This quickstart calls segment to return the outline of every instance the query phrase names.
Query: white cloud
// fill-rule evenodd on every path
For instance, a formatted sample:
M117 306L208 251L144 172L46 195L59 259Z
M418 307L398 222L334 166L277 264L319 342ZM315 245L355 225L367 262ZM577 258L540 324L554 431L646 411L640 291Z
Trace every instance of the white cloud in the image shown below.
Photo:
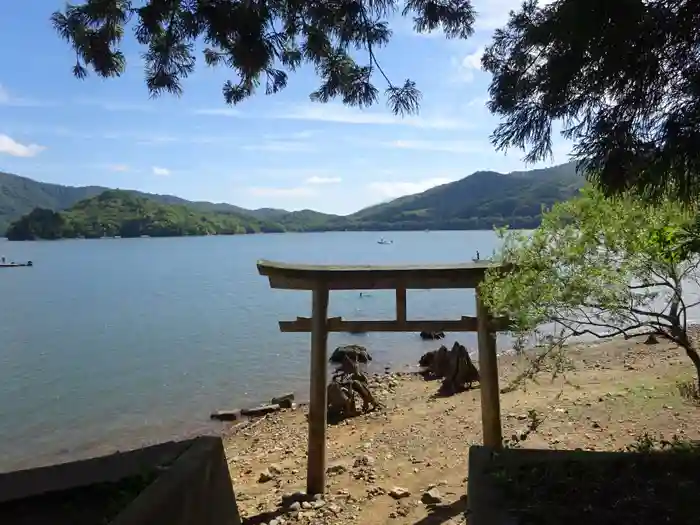
M241 112L236 109L232 108L201 108L193 110L193 113L197 115L218 116L237 117L241 116Z
M482 71L481 66L481 58L484 53L484 48L481 47L462 58L459 64L459 79L465 82L470 82L474 80L475 72L479 72Z
M130 170L129 166L124 164L111 164L106 166L107 169L114 172L125 172Z
M169 169L161 167L158 167L154 166L153 168L152 166L152 172L154 175L161 176L168 176L172 173Z
M333 184L340 183L343 179L340 177L336 177L312 176L308 178L304 181L308 184Z
M72 101L76 104L82 105L97 106L107 111L114 112L150 112L155 111L155 107L152 105L136 102L108 100L82 98Z
M21 107L29 107L46 106L51 104L44 102L42 102L29 99L16 97L11 94L4 86L0 84L0 105L12 106Z
M364 110L357 108L352 108L338 104L330 103L324 104L316 103L299 106L288 111L268 116L270 118L327 122L361 125L383 125L406 126L435 129L461 129L469 127L466 122L449 118L416 116L396 116L389 112L383 112Z
M254 196L263 197L290 198L314 196L316 192L314 189L306 187L293 187L289 188L273 187L248 187L248 192Z
M243 149L248 150L254 150L276 152L308 152L315 151L316 148L311 143L298 141L270 140L260 144L243 146Z
M455 179L444 177L436 177L415 181L402 181L376 182L368 184L368 189L376 194L383 199L392 199L404 196L423 192L433 187L451 182Z
M490 151L491 149L480 142L470 141L410 140L395 140L384 144L389 147L401 149L406 149L424 151L431 151L455 153L471 153L482 152L486 149Z
M42 151L46 149L46 147L35 144L21 144L10 137L0 133L0 153L16 157L21 157L26 158L35 156Z

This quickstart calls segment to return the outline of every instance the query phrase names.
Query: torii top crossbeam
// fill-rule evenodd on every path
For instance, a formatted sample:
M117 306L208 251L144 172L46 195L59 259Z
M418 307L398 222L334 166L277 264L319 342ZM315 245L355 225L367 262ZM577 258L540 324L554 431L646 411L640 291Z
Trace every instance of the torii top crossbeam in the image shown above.
M445 265L407 265L393 266L353 265L345 266L292 264L260 260L257 265L260 274L268 277L272 288L295 290L314 290L320 285L330 290L414 289L454 289L475 288L482 279L487 269L500 267L499 265L488 261Z
M474 331L478 332L482 421L485 445L499 449L502 443L495 332L502 327L505 320L493 319L487 311L478 293L478 286L488 269L502 267L489 261L444 265L376 266L335 266L291 264L260 260L257 264L259 274L268 277L271 288L313 291L312 318L298 317L296 321L280 321L280 329L285 332L308 332L312 333L308 460L307 471L307 494L324 493L326 460L326 418L327 336L329 332L355 332ZM463 316L456 320L408 320L406 316L406 290L411 289L465 289L476 288L476 317ZM391 320L346 321L341 318L327 318L329 290L396 290L396 318Z

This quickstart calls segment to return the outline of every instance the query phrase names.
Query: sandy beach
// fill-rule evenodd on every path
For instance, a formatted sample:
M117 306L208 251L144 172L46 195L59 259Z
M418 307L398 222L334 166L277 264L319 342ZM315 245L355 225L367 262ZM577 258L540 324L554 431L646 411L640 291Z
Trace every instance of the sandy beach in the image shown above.
M306 407L273 414L230 432L225 437L229 466L241 513L245 524L281 525L287 523L334 524L346 523L416 525L465 523L468 446L481 443L480 401L478 388L449 397L436 397L439 381L426 381L416 374L388 373L373 379L375 393L387 408L328 427L328 473L326 494L315 501L294 503L283 497L305 489L307 432ZM650 346L639 340L615 340L572 346L567 350L575 368L555 380L545 371L538 376L538 382L501 395L503 431L506 438L527 429L529 411L534 410L544 421L522 445L529 448L619 450L646 433L656 438L700 439L700 407L681 395L677 383L694 379L692 364L680 349L663 342ZM499 359L502 388L527 367L526 360L511 355Z

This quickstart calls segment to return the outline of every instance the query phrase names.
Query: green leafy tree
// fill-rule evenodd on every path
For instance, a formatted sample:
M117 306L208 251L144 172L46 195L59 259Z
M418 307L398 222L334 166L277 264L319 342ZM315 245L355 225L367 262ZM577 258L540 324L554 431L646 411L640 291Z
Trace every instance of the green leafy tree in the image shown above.
M631 189L645 196L660 199L667 193L687 201L693 201L700 193L700 64L700 3L695 0L558 0L541 5L537 0L526 0L518 12L511 12L507 25L496 32L482 59L483 68L492 74L489 109L503 119L491 138L498 149L519 148L525 151L528 162L543 159L551 154L553 124L562 123L564 136L574 141L574 157L588 176L609 194L622 194Z
M688 296L687 286L699 286L699 257L684 247L684 230L692 219L691 212L668 200L651 207L639 199L623 196L613 199L607 198L599 191L588 187L576 198L556 205L543 215L542 225L531 233L501 231L504 242L500 258L511 268L503 273L490 270L482 286L486 301L493 312L511 317L514 332L525 339L541 332L541 326L550 327L548 351L562 345L572 337L585 335L600 338L619 336L652 335L671 341L683 349L694 365L700 386L700 355L688 332L688 311L700 303Z
M37 207L19 220L11 224L6 235L9 240L57 239L61 238L66 225L64 220L60 213L50 210Z
M126 69L126 57L119 49L131 21L137 43L144 47L146 84L152 96L167 92L179 95L182 91L182 80L195 70L195 53L201 42L204 61L209 66L224 66L232 70L237 78L224 83L223 94L227 104L235 104L252 95L262 83L267 94L276 93L287 86L288 74L306 63L314 67L322 83L311 95L311 99L324 102L337 97L348 105L363 107L376 103L379 92L371 78L378 74L387 85L386 93L391 109L398 115L417 111L421 95L411 79L395 85L384 72L375 51L389 42L392 34L386 19L396 12L413 17L415 31L426 33L441 28L449 38L466 38L472 34L475 13L470 0L284 0L86 0L53 14L52 22L59 35L70 43L77 54L73 72L76 77L84 78L90 69L102 77L119 77Z

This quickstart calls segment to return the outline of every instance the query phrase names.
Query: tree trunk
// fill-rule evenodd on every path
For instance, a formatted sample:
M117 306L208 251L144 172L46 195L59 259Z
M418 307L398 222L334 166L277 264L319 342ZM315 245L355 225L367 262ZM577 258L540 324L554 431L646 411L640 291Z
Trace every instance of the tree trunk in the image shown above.
M679 326L675 326L671 333L672 337L671 339L684 349L687 355L695 367L697 387L700 393L700 356L694 344L691 340L687 331Z
M697 351L691 344L686 345L688 346L684 346L684 350L692 362L695 368L696 374L696 379L698 388L698 392L700 392L700 356Z

